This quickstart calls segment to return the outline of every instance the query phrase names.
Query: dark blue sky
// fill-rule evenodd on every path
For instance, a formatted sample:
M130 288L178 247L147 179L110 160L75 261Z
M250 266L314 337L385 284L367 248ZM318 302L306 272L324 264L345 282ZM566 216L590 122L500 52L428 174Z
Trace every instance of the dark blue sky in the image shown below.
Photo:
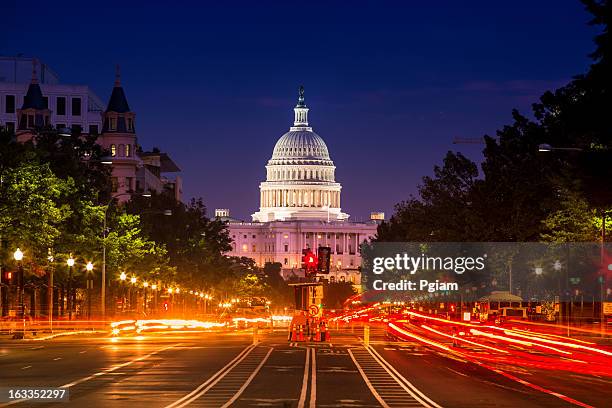
M229 207L235 216L246 218L258 208L258 184L265 178L264 167L276 141L292 123L298 85L304 83L312 127L325 139L337 168L337 180L343 184L343 209L359 220L378 208L390 213L394 204L414 193L422 175L429 175L448 149L458 149L478 161L480 146L452 145L452 137L479 137L509 122L512 107L525 112L543 91L560 86L588 67L594 29L586 25L590 17L576 0L433 2L329 2L193 2L189 8L184 2L105 2L21 1L5 2L0 30L0 53L6 55L23 54L37 56L55 70L65 83L88 84L106 102L112 88L115 63L122 65L122 80L130 105L136 113L139 142L146 150L155 145L168 152L183 169L185 197L202 196L209 208Z

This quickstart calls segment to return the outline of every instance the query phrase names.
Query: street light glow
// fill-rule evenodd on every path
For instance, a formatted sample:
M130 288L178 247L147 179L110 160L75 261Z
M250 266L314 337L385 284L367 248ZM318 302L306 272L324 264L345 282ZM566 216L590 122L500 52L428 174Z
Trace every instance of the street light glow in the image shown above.
M152 284L151 288L154 290L158 289L157 288L157 284Z
M92 271L94 267L92 263L93 262L87 262L86 266L86 270L90 272Z
M172 288L168 288L167 291L170 295L171 294L173 293L173 289Z
M13 255L15 260L17 261L21 261L22 260L24 255L20 248L17 248L14 253Z
M132 278L131 276L130 282L133 284L135 284L137 280L137 278L133 276Z
M73 259L71 255L67 260L67 265L70 267L74 266L75 262L74 257Z
M120 276L120 280L125 281L127 278L127 276L125 272L121 272Z
M145 281L144 283L143 281L143 287L147 288L149 285L149 283Z

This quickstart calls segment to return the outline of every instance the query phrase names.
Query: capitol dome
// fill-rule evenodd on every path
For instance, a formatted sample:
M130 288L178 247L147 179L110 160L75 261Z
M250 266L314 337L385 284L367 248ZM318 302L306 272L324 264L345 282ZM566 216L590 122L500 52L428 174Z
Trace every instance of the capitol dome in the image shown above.
M348 215L340 211L340 195L341 185L335 182L335 167L324 140L312 130L308 122L308 108L305 104L303 87L300 87L299 99L294 109L295 117L294 124L275 144L272 156L266 166L266 181L260 184L260 210L253 215L253 221L268 222L278 220L346 220Z
M294 130L286 133L278 140L274 148L271 161L311 160L327 161L331 161L327 147L324 141L321 137L311 130Z

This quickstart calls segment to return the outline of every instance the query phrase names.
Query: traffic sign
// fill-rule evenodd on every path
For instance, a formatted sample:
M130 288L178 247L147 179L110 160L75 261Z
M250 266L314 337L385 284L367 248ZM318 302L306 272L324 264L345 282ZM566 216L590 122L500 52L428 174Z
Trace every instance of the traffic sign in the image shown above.
M612 315L612 302L603 302L603 311L604 315Z
M320 309L318 305L311 305L308 310L310 316L313 317L318 316L320 311Z

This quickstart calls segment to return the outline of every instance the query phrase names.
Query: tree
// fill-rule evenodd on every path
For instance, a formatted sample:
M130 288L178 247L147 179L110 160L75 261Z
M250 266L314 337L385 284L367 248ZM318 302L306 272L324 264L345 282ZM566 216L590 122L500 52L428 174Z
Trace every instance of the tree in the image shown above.
M565 86L553 92L546 92L533 107L533 121L515 110L512 123L497 131L496 139L485 135L484 159L481 166L482 172L478 175L474 164L454 153L448 153L441 168L435 166L433 178L424 177L417 196L397 205L391 220L378 228L378 241L536 241L542 239L585 239L593 236L588 219L595 209L600 216L612 208L612 189L608 186L612 175L612 123L609 119L609 108L612 104L612 59L609 32L612 6L608 0L582 0L594 17L590 24L602 26L603 30L595 39L597 48L591 55L593 62L586 74L577 76ZM537 152L539 144L582 149L578 151ZM570 215L579 217L581 221L569 222Z
M144 234L159 244L165 247L169 261L169 265L176 269L175 279L183 284L195 287L207 288L229 277L235 276L236 271L248 269L248 265L242 261L225 257L224 253L231 249L231 240L225 223L219 220L211 220L206 215L206 208L201 199L194 199L188 204L177 201L171 194L157 194L153 193L150 198L136 197L126 204L126 211L133 214L141 214L140 225ZM161 215L170 211L171 215Z

